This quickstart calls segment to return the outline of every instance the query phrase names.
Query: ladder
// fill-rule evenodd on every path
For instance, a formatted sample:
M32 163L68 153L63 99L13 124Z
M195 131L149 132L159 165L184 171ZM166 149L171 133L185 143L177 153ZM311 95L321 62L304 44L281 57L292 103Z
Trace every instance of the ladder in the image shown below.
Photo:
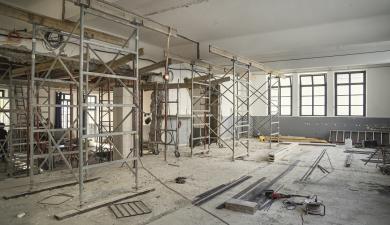
M11 94L12 96L10 113L14 115L10 118L12 118L10 122L11 126L10 133L11 137L11 141L10 146L11 150L12 170L13 170L11 175L18 173L27 169L28 167L28 152L29 148L28 137L28 120L27 93L27 88L23 88L23 86L17 85L12 85L11 88Z
M156 101L156 104L162 104L164 105L164 111L163 109L160 118L164 119L164 125L156 127L156 133L164 136L164 139L160 138L161 141L156 141L159 139L155 138L155 143L158 150L159 143L164 145L164 160L168 159L167 158L167 150L168 146L174 146L174 154L176 158L180 157L180 153L178 148L179 142L179 85L179 81L176 90L176 100L170 100L169 95L168 82L166 81L164 85L164 97L160 101ZM176 114L174 115L175 119L175 124L173 127L171 122L169 127L168 123L168 119L170 114L170 104L174 104L176 107ZM154 108L157 110L158 105Z

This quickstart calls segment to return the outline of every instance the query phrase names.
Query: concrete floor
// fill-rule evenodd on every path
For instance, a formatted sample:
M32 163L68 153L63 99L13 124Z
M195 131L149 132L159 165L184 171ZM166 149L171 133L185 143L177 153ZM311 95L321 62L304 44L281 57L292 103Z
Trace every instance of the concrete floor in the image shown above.
M324 147L300 146L279 161L272 163L264 161L268 152L267 145L253 140L251 144L250 156L242 160L230 161L231 154L230 150L213 146L209 155L197 155L192 158L188 157L188 149L182 148L182 158L175 158L171 152L168 155L168 162L163 162L163 155L157 156L148 155L142 158L143 164L166 185L180 193L183 197L168 189L158 182L144 170L140 168L140 188L147 188L154 187L157 191L132 199L142 200L152 209L152 213L140 216L117 219L107 207L101 208L84 214L60 221L55 220L53 214L70 209L76 209L78 204L78 186L68 187L10 200L0 200L0 224L38 224L42 225L63 224L168 224L172 225L219 224L225 224L210 214L214 214L229 224L302 224L303 217L303 224L364 225L388 225L390 220L390 177L381 174L373 164L365 165L360 159L368 156L355 154L351 168L344 168L345 154L342 147L328 147L328 152L335 170L325 178L319 170L315 170L307 184L297 182L320 153ZM265 177L270 180L278 175L296 160L300 160L299 164L275 184L273 188L281 187L280 192L310 195L315 195L326 204L326 216L320 216L304 215L300 209L292 210L286 210L279 201L275 202L268 211L258 211L253 215L245 214L224 209L220 210L214 208L261 177ZM102 176L100 180L85 185L85 199L90 203L123 193L131 191L134 183L133 178L125 167L111 166L90 171L89 176ZM253 177L201 206L203 209L193 206L188 199L192 199L197 195L211 188L239 177L246 174ZM27 190L28 179L24 178L0 180L0 195L7 195ZM62 171L36 176L37 187L42 187L72 179L68 172ZM37 203L44 198L57 193L66 193L75 196L73 199L60 205L45 205ZM186 184L176 184L173 180L179 176L188 177ZM25 211L26 215L22 218L16 218L17 214ZM320 164L328 169L329 165L325 159Z

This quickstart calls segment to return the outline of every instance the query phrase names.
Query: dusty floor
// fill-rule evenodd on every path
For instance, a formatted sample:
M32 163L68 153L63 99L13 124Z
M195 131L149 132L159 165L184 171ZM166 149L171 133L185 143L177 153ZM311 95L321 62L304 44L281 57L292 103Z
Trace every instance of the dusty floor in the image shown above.
M143 201L152 209L152 213L144 215L120 219L116 219L110 210L106 207L60 221L55 220L53 214L78 207L78 186L68 187L10 200L0 200L0 224L38 224L42 225L61 224L168 224L172 225L217 224L225 224L213 215L214 214L229 224L309 224L372 225L389 224L390 218L390 177L380 174L374 164L370 163L366 166L360 159L368 156L355 154L351 168L344 168L346 154L342 147L327 147L333 165L336 169L325 178L319 170L315 170L309 182L305 184L297 182L303 175L315 159L325 147L299 146L281 160L270 164L264 160L268 150L266 145L253 140L251 144L251 156L242 160L230 161L231 154L230 150L213 146L209 155L198 155L191 158L187 156L189 149L182 149L182 157L177 159L172 153L168 153L168 162L163 161L163 153L158 156L149 155L142 158L143 164L165 184L187 198L185 198L168 189L158 182L144 170L140 168L140 189L154 187L156 191L134 198ZM326 216L303 215L299 209L293 210L284 209L281 202L275 202L268 211L258 211L253 215L245 214L224 209L220 210L214 208L261 177L272 180L296 160L300 160L299 164L273 186L274 188L281 187L280 192L310 195L316 194L326 204ZM101 176L100 180L85 185L85 197L88 202L93 202L133 190L134 179L125 167L111 166L90 171L89 176ZM197 195L211 188L240 177L246 174L251 175L252 178L209 201L200 208L192 205L188 199L192 199ZM0 195L7 195L27 190L28 179L24 178L0 180ZM69 172L56 172L38 176L36 181L37 187L42 187L71 179ZM46 205L37 203L44 198L57 193L65 193L73 195L73 199L59 205ZM186 184L177 184L172 181L179 176L188 177ZM321 163L324 167L330 168L325 159ZM26 216L19 218L15 216L24 211Z

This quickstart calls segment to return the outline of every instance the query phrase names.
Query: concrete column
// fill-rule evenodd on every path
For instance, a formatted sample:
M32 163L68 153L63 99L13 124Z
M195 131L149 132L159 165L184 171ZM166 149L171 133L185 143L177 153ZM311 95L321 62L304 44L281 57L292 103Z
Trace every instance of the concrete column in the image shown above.
M300 92L299 80L299 76L297 73L293 73L292 76L292 116L300 116L300 96L299 92Z
M113 136L113 141L115 145L118 149L121 154L126 158L130 152L130 149L133 148L133 140L132 135L128 134L124 135ZM113 94L113 104L133 104L133 97L125 88L121 87L115 87ZM116 128L131 110L133 108L127 107L114 107L113 114L113 127ZM133 130L132 125L132 114L114 131L116 132L120 132L124 131L125 132ZM113 156L114 160L122 159L120 155L117 151L113 150ZM128 89L132 91L132 87Z
M334 72L330 71L328 71L327 74L327 112L327 116L330 117L336 116L335 115L335 79Z

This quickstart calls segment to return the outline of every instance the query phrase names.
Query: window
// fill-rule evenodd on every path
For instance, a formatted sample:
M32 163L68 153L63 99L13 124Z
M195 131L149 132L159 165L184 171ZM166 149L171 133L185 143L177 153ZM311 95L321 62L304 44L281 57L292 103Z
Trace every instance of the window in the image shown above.
M277 78L272 78L271 81L271 86L272 84L271 91L271 108L272 114L274 114L278 111L278 107L280 107L280 115L285 116L291 116L292 114L292 86L291 77L287 76L283 78L280 78L280 83L278 86L278 82ZM279 94L279 88L277 87L280 87L280 97Z
M336 96L336 116L365 116L366 112L365 105L366 94L366 90L365 71L360 71L356 72L344 72L336 73L336 80Z
M88 106L88 114L90 115L87 115L88 133L91 134L95 134L97 130L96 123L95 125L96 117L96 112L97 110L95 105L91 106ZM97 102L97 97L92 95L89 95L87 98L88 104L96 104Z
M61 127L64 128L69 128L71 123L70 118L70 110L72 110L72 108L67 106L71 105L70 104L70 94L66 94L62 93L61 96L61 105L66 105L66 107L61 107Z
M9 118L6 112L9 108L9 102L7 98L5 98L5 90L0 90L0 111L1 109L0 117L0 122L5 124L8 125L9 123ZM4 128L7 129L8 129L8 127Z
M316 75L300 75L300 114L302 116L326 116L326 74L318 74Z

